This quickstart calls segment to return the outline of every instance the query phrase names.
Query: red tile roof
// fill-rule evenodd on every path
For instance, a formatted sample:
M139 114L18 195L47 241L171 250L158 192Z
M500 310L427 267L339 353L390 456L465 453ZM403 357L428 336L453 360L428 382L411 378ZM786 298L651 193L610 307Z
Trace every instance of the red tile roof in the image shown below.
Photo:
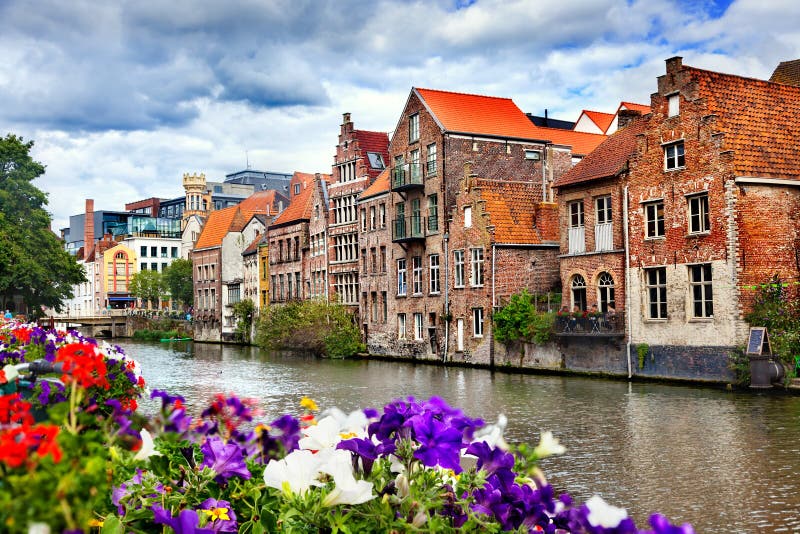
M370 179L375 179L380 173L382 169L373 169L369 164L367 152L372 152L380 154L385 165L389 160L388 150L389 142L388 134L385 132L378 132L363 130L355 130L354 134L358 142L358 146L361 152L362 157L366 163Z
M313 180L301 190L299 194L294 195L290 203L282 213L273 222L272 226L276 226L304 220L310 220L312 212L312 200L315 183ZM329 177L329 175L323 175Z
M769 81L777 83L792 85L800 85L800 59L795 60L780 62L771 76Z
M253 254L258 251L259 246L265 239L265 234L261 234L255 236L255 237L242 253L242 255L249 255Z
M360 194L359 200L363 200L373 196L377 196L390 190L390 170L387 168L382 171L371 185Z
M613 114L595 111L587 110L583 110L582 114L584 114L593 122L598 126L602 132L606 132L611 124L615 115Z
M213 211L209 214L208 218L194 247L195 250L221 246L223 239L235 224L241 224L242 217L239 205Z
M473 187L480 187L480 198L485 201L485 211L488 216L488 224L495 227L494 233L495 243L516 244L541 244L543 241L535 226L538 207L541 197L537 195L531 182L522 182L484 179L476 178L473 183Z
M604 134L599 134L580 132L554 128L536 127L540 139L547 139L558 145L571 146L572 154L576 155L585 156L590 153L601 143L607 138Z
M724 149L733 151L734 172L739 176L745 176L800 179L800 87L715 72L684 66L683 70L688 72L697 85L698 97L704 98L709 112L718 116L718 130L723 132Z
M636 136L644 131L648 124L647 117L640 117L635 119L624 128L607 137L599 146L568 171L555 180L554 187L562 187L613 176L623 169L631 155L636 152Z
M511 99L418 88L413 89L446 131L451 132L535 140L540 139L539 134L533 124Z
M646 114L650 112L650 105L641 104L622 101L616 113L618 114L621 109L625 109L637 111L641 112L642 114Z

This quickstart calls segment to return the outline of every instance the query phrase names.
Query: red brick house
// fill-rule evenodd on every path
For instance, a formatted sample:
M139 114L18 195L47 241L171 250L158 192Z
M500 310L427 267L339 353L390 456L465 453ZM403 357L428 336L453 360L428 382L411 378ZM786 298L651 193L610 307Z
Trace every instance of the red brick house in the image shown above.
M392 297L388 255L391 249L391 232L387 216L390 199L389 169L385 169L366 190L359 195L357 207L359 211L367 214L368 223L366 229L358 234L358 245L362 256L359 273L359 284L361 293L360 306L360 321L363 337L371 354L387 354L388 348L396 345L396 328L389 316L389 304Z
M413 88L395 129L389 148L391 163L391 203L389 211L392 244L388 260L393 281L389 310L390 322L394 323L397 342L388 349L391 353L407 357L446 358L452 349L452 326L446 319L452 318L446 297L452 280L453 258L448 251L445 237L449 228L449 216L456 204L465 164L472 163L472 172L484 179L530 182L533 196L542 204L553 203L552 180L571 167L573 154L581 156L589 153L606 136L558 129L538 127L510 99ZM485 296L483 302L474 304L487 310L491 309L491 301ZM438 271L439 284L430 283Z
M359 262L364 256L359 257L359 232L375 226L378 213L365 207L357 208L358 197L386 167L388 156L388 137L386 133L355 129L349 113L344 113L333 165L333 178L327 189L329 198L328 222L327 227L322 227L316 232L312 231L312 246L319 239L328 239L328 249L324 251L328 270L330 278L329 296L335 295L338 300L349 307L353 313L358 313L359 297ZM316 277L320 278L320 269L315 269ZM318 252L324 252L317 247Z

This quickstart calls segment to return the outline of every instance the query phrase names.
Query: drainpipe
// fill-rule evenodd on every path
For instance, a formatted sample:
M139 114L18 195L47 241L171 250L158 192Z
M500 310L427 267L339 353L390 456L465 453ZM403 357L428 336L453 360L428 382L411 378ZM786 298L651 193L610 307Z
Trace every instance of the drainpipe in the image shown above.
M492 308L491 313L493 314L496 305L495 286L495 265L496 267L495 243L492 243L492 262L491 260L492 276L491 290L492 292L491 296ZM490 327L491 334L489 339L490 345L490 366L493 370L495 363L495 357L493 333L493 327Z
M449 313L449 246L449 233L445 233L443 236L444 246L444 272L445 270L444 283L445 298L444 309L444 315L449 318L445 322L445 334L444 347L443 362L448 361L449 339L449 328L450 324Z
M627 345L626 343L628 378L632 378L631 352L631 321L630 304L631 300L630 295L630 265L629 242L628 198L628 186L623 187L623 221L624 237L625 259L625 302L626 324L626 329Z

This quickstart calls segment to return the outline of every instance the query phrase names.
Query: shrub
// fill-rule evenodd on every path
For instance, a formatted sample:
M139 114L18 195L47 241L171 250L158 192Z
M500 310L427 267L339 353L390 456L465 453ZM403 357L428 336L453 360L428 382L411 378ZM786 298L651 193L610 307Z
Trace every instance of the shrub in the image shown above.
M537 311L534 297L524 288L522 291L512 296L508 304L493 314L494 333L495 339L506 344L513 342L533 342L539 344L545 343L550 339L555 318L555 314L546 312L542 313Z

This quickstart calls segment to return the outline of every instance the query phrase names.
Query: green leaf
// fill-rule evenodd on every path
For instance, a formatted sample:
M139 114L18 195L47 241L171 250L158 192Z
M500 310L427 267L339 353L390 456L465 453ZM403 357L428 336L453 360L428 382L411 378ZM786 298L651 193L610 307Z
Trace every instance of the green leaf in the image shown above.
M100 531L101 534L123 534L123 526L119 518L112 514L106 517L103 523L103 525Z

